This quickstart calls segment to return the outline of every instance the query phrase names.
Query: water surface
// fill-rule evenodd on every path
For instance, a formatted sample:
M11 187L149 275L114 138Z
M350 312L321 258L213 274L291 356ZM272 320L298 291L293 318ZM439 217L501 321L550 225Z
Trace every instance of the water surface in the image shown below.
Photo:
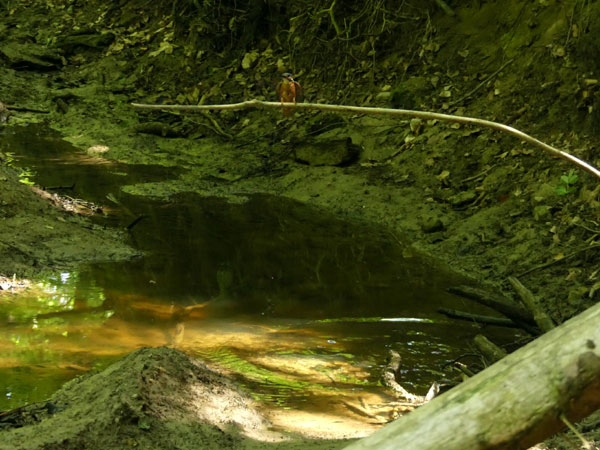
M148 166L130 166L105 161L76 150L45 129L15 130L3 136L1 152L14 152L16 164L31 169L34 182L66 194L112 207L110 216L93 219L100 223L123 227L141 218L130 231L131 244L144 251L146 257L123 263L92 264L54 274L26 296L0 302L0 410L45 399L64 382L93 368L101 368L139 346L169 345L214 362L242 384L257 398L280 408L361 416L346 403L385 402L390 400L379 381L388 350L397 350L403 357L402 383L405 387L423 395L432 382L449 377L448 363L470 351L470 339L481 330L474 325L449 321L435 311L440 307L473 311L474 306L446 293L446 288L466 281L428 258L419 256L396 236L376 227L346 222L292 200L263 195L245 197L236 203L191 194L179 195L166 200L151 200L122 193L121 186L177 176L178 170ZM491 330L501 339L511 339L503 330ZM374 418L365 413L364 421Z

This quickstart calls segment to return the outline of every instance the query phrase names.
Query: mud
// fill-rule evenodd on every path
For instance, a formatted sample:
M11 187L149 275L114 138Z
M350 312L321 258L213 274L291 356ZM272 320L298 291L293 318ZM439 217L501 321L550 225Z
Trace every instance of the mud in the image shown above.
M0 416L0 425L4 428L0 449L85 449L162 448L194 449L323 448L330 449L341 448L349 441L341 439L331 442L310 440L271 429L269 421L251 398L218 372L176 350L162 347L154 349L144 348L135 351L102 372L78 378L66 384L45 403L30 405L14 411L8 416Z
M124 233L92 224L82 216L57 209L55 204L39 196L28 186L19 182L18 173L12 168L0 165L0 178L2 185L2 192L0 202L0 265L3 274L10 278L14 275L20 279L34 278L58 269L73 267L83 262L94 261L111 261L130 259L141 254L124 243Z

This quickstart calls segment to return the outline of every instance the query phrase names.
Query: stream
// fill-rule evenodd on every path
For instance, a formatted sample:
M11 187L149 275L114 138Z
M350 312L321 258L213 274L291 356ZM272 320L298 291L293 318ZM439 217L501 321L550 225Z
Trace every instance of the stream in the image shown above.
M435 312L439 306L480 313L482 309L447 293L447 288L467 281L428 258L419 255L403 240L378 227L346 222L294 200L264 195L241 196L237 202L191 194L177 195L167 199L151 199L124 193L124 186L176 177L182 170L168 167L125 165L85 154L42 126L6 130L2 146L14 156L14 164L30 171L30 179L42 187L103 206L105 213L92 218L97 225L130 228L128 241L145 255L129 262L88 264L73 270L60 270L39 283L30 293L0 305L0 337L11 349L0 356L0 410L46 399L65 382L92 369L101 369L137 347L169 345L217 365L267 407L317 413L371 422L372 415L360 419L343 402L381 404L393 400L379 381L390 348L402 355L401 384L415 393L424 394L432 382L449 378L451 361L471 351L471 340L482 328L467 322L454 322ZM484 331L500 343L514 340L514 332L491 327Z

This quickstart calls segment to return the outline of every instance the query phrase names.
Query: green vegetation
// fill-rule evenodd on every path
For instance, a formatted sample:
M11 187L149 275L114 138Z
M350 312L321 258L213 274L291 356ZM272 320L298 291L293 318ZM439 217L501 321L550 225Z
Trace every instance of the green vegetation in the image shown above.
M578 191L576 185L579 179L579 177L572 168L568 174L563 175L560 177L560 181L559 185L555 188L555 192L559 195L563 195L572 194Z

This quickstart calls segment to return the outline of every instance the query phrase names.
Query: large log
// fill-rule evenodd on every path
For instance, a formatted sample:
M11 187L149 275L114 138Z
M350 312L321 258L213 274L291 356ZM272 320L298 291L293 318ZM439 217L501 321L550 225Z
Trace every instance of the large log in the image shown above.
M582 419L600 407L600 303L564 323L427 404L393 422L368 437L355 442L346 448L350 450L373 449L447 450L480 449L526 449L559 431L564 425L560 417L564 414L572 423Z

